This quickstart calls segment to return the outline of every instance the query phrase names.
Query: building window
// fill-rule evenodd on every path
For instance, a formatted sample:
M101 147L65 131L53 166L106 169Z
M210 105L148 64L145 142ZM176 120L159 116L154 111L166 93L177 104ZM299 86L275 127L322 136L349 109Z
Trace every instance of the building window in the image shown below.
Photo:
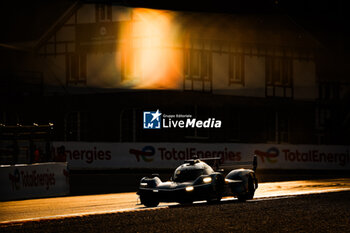
M184 65L183 63L184 69L184 76L185 78L189 77L190 67L189 59L190 57L190 50L184 50Z
M101 4L96 4L95 10L96 14L96 22L112 21L112 7L111 5Z
M326 107L318 106L316 109L316 115L315 113L316 118L315 121L317 130L318 129L324 129L331 116L331 111L330 109Z
M266 67L265 72L266 70L266 96L287 97L293 97L293 88L292 77L293 73L292 72L293 68L292 64L292 59L288 58L274 57L266 57Z
M136 119L137 109L131 108L127 108L129 109L122 109L119 114L119 141L122 142L135 142L136 140L136 133L137 135L136 127L137 129L136 123L137 125Z
M202 79L208 80L209 78L209 73L210 63L209 52L205 51L202 51L201 53L200 62L201 60L200 71L200 75Z
M331 114L331 110L329 107L320 105L316 107L315 112L315 130L316 142L319 144L324 144L327 142L326 133L330 126Z
M229 54L229 85L234 84L240 84L244 85L244 55L233 54Z
M227 127L225 132L226 134L226 138L227 138L231 141L240 141L241 139L241 130L242 126L241 117L241 111L237 110L238 109L227 108L225 114L225 127Z
M338 100L340 97L340 87L339 83L338 83L323 82L319 83L319 99L322 100Z
M86 83L87 79L87 61L86 54L71 54L66 56L66 78L67 84L71 84Z
M68 141L84 141L88 140L88 114L85 112L71 112L66 114L64 119L65 135L65 140Z
M186 50L185 52L185 56L184 60L185 62L184 66L185 70L185 76L188 80L189 79L208 80L209 79L210 59L210 55L208 51L190 50Z
M142 50L140 49L132 49L130 45L129 47L129 51L131 52L123 51L121 53L121 81L130 81L134 79L136 77L141 77L142 71L141 73L142 63Z
M267 129L267 142L272 143L289 143L289 135L290 129L289 124L289 117L287 113L278 112L274 112L272 111L267 113L266 118L267 116L267 125L266 123Z
M289 87L291 85L292 77L292 60L287 58L283 58L267 57L266 60L266 81L268 85L283 86Z
M184 78L185 76L184 89L187 90L195 90L210 91L212 90L211 69L211 54L209 51L201 50L196 50L193 49L189 50L184 50Z
M289 143L290 139L289 141L289 119L288 114L284 113L280 113L278 116L278 143Z
M190 63L190 76L188 77L197 78L197 80L200 76L200 53L197 51L191 51L189 55L190 55L190 59L189 57Z
M185 129L185 138L192 140L198 141L207 140L210 138L210 128L192 128L190 127ZM199 105L194 105L194 107L186 112L186 114L191 114L193 118L200 119L207 119L211 117L210 113L211 113L214 111L211 109L200 107L197 106Z

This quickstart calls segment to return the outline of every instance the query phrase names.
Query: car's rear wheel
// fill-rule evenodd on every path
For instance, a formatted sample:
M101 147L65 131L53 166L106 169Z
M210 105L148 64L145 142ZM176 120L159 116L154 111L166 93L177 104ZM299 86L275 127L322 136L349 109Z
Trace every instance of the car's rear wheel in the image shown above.
M249 175L248 182L248 189L246 193L237 195L238 200L240 201L244 201L248 200L253 199L255 191L255 185L252 175Z
M159 205L159 201L153 198L152 198L145 196L140 196L141 203L145 206L148 207L157 207Z

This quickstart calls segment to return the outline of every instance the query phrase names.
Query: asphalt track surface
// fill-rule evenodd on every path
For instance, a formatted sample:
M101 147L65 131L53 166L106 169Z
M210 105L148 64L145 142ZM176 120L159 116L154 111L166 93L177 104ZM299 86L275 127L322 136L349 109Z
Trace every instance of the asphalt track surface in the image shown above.
M132 213L141 211L165 209L179 205L176 203L161 203L157 208L146 208L138 203L138 196L134 193L125 193L97 195L75 196L26 200L18 201L14 201L0 202L0 225L7 224L13 224L26 222L47 220L54 219L62 219L72 217L83 217L103 214L122 213ZM254 199L249 202L258 202L270 200L276 200L295 197L299 195L304 195L345 191L350 191L350 178L341 178L339 179L307 180L276 182L260 183ZM221 202L236 200L233 198L224 198ZM201 205L199 201L192 206Z

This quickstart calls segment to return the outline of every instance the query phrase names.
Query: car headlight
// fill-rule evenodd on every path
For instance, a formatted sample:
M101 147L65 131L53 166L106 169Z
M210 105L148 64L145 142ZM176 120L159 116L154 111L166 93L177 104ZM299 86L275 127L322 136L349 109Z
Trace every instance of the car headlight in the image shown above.
M188 192L195 190L194 189L194 187L192 186L188 186L184 189Z
M210 177L205 177L204 179L203 177L203 182L207 184L212 182L212 178Z
M146 183L140 183L140 186L145 187L149 184Z

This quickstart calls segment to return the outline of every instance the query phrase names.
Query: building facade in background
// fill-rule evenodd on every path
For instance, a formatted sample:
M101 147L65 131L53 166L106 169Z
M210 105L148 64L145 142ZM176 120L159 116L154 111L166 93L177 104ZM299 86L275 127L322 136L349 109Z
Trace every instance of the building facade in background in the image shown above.
M280 15L239 15L177 12L98 4L83 4L78 2L71 5L44 34L25 49L19 45L2 47L1 93L4 97L1 110L0 122L3 126L12 125L54 124L53 140L69 141L120 142L214 142L316 144L348 144L350 139L349 83L331 76L320 78L324 63L319 63L318 56L322 46L308 33L286 16ZM214 117L223 121L220 129L176 129L144 130L142 126L142 111L157 111L169 114L190 114L199 119Z

